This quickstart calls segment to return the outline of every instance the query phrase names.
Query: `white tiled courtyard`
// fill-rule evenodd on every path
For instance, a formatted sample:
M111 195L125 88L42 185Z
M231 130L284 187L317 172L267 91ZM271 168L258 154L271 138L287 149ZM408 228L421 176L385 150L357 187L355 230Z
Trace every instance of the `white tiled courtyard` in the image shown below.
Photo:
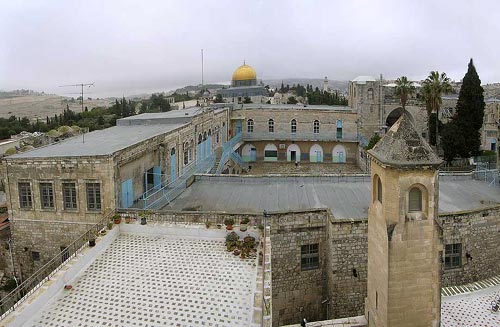
M85 327L108 326L119 327L132 326L145 327L168 326L250 326L252 321L254 292L256 288L257 264L255 259L242 259L225 251L224 242L219 240L186 238L166 236L125 234L121 233L111 244L72 284L73 288L62 292L44 309L34 317L24 326L43 327Z
M441 310L441 318L442 326L447 327L500 327L500 312L492 312L491 302L500 297L500 285L491 287L470 293L463 294L452 296L446 296L442 297Z

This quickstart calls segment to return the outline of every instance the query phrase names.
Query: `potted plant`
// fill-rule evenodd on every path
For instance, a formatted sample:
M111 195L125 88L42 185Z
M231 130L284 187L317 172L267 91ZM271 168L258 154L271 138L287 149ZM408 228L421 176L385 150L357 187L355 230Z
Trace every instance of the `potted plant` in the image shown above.
M147 218L149 213L146 211L144 211L139 214L139 215L141 218L141 225L146 225L147 223Z
M248 219L250 218L247 217L243 218L240 222L240 231L246 231L247 229L248 224L250 220Z
M110 231L113 227L113 222L111 221L110 220L107 224L108 231L109 229Z
M133 218L129 216L126 216L125 219L126 224L130 224L131 223Z
M115 224L120 224L121 222L121 216L119 214L115 214L113 217L113 220Z
M225 226L226 224L226 230L232 230L233 228L234 223L234 219L232 218L227 218L224 221Z
M206 221L205 224L206 228L209 229L211 225L211 222L210 221Z

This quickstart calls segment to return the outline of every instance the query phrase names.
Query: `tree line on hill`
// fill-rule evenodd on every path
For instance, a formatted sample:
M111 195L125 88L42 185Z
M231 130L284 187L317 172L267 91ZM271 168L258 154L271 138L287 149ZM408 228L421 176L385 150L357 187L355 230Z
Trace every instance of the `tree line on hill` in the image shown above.
M161 94L152 94L149 99L138 100L116 99L114 104L107 108L101 107L96 107L89 110L86 106L83 112L75 112L69 109L68 104L61 114L56 114L50 117L48 116L44 119L39 119L35 122L31 121L26 117L20 117L12 116L8 118L0 118L0 139L7 139L23 131L32 132L47 132L51 130L57 129L62 126L76 126L87 129L90 131L107 128L116 125L116 120L140 113L153 112L165 112L171 109L166 97ZM178 95L179 100L189 98L189 95Z
M291 87L288 84L285 86L282 81L281 87L276 92L282 93L286 93L291 92L295 93L297 97L307 97L308 104L315 105L341 105L348 106L348 101L343 95L339 95L338 92L330 92L321 90L317 87L314 89L312 85L308 84L305 86L299 84L295 85L294 83ZM290 104L295 104L292 99Z

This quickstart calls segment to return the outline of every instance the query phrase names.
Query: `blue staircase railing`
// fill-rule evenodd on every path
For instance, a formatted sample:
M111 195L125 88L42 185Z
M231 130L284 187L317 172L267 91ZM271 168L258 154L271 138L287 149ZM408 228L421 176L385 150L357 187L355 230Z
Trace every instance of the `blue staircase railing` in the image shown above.
M227 142L223 144L222 149L222 154L217 167L216 174L221 174L224 166L227 161L232 157L235 162L237 161L239 156L241 164L240 167L244 165L243 161L239 155L240 154L236 154L237 156L233 156L234 151L234 147L242 140L242 134L241 132L237 134Z

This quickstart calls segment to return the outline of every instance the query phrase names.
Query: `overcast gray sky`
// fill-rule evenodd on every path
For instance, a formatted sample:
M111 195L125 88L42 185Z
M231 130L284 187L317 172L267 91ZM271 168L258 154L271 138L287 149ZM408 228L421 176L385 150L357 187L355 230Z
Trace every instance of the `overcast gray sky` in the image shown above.
M0 89L26 88L61 93L74 91L57 87L58 85L95 81L94 95L129 95L145 91L159 91L200 82L200 48L205 52L205 81L210 83L229 81L233 70L245 60L256 69L259 79L290 78L300 77L348 80L360 75L383 75L388 78L406 75L413 79L424 78L430 70L443 71L458 81L465 74L469 57L473 58L482 82L500 82L499 38L500 26L500 1L435 0L395 1L248 1L225 0L211 1L102 1L96 0L22 1L0 0Z

